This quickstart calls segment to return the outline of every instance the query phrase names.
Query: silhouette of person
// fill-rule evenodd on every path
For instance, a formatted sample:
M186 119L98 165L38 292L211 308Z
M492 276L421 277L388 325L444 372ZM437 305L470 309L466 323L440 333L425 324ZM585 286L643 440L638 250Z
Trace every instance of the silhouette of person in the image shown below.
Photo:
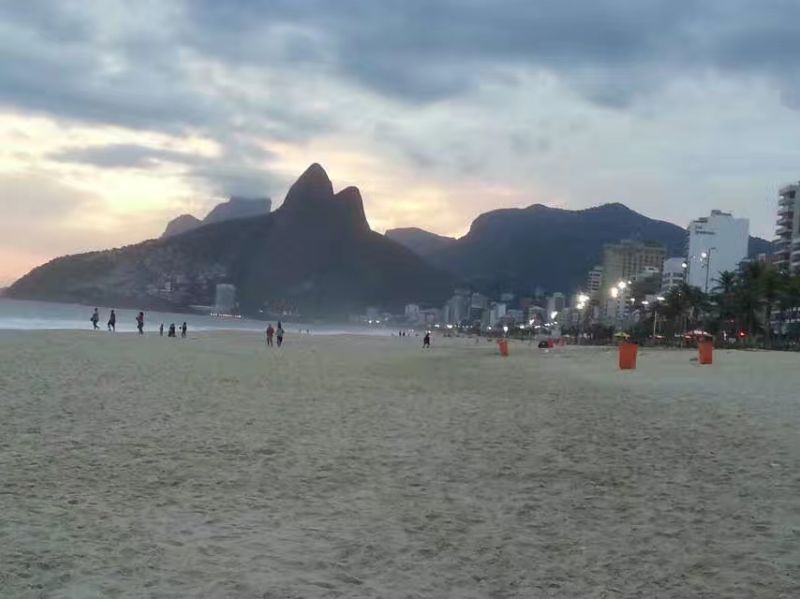
M115 332L116 318L115 310L112 309L110 315L107 325L109 331L114 332Z
M162 338L163 337L164 331L164 325L165 324L161 323L159 329L159 334Z
M139 312L139 313L136 318L137 328L140 335L143 335L144 323L144 312Z
M98 330L99 328L98 323L100 319L98 308L95 308L90 320L93 326L93 330Z
M431 333L427 332L426 333L423 340L423 348L430 348L430 334Z
M174 323L172 323L169 328L168 333L168 338L172 338L176 337L176 327Z
M188 330L187 324L188 323L184 322L181 327L181 336L182 338L186 338L187 334L187 328Z
M280 320L277 325L276 334L277 347L281 347L283 342L284 336L284 328L283 330Z
M274 330L270 322L266 330L266 343L268 347L269 347L273 346L273 342Z

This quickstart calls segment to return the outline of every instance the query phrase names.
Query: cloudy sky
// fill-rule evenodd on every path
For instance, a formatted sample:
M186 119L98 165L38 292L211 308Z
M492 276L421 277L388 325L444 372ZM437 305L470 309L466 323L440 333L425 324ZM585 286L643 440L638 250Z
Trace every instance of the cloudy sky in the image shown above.
M778 186L800 178L800 46L796 42L797 0L175 0L29 0L0 2L0 283L11 281L39 263L65 253L123 245L160 234L168 219L183 212L201 215L227 194L269 195L279 204L292 180L311 162L323 163L337 187L359 185L374 229L416 225L444 234L462 235L478 213L495 208L543 203L575 209L617 200L650 216L682 224L717 207L751 218L751 232L771 238Z

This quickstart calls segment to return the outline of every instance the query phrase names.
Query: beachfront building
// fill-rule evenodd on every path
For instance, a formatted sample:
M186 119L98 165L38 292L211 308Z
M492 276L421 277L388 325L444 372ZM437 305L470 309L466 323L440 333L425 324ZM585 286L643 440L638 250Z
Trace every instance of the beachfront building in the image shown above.
M506 304L501 302L492 302L488 313L489 315L488 324L493 327L497 325L506 315Z
M420 321L420 306L417 304L407 304L404 309L404 313L406 321L410 323L416 323Z
M681 284L685 281L685 273L686 265L685 258L681 257L673 257L664 261L661 279L661 293L663 294L667 292L671 289Z
M219 314L231 314L236 306L236 287L231 284L217 284L215 291L215 311Z
M649 267L653 267L661 272L666 253L665 247L661 243L624 240L617 243L612 243L604 245L604 254L602 274L602 293L607 296L610 289L622 282L632 281Z
M800 182L784 186L779 190L778 213L776 232L776 237L773 241L774 250L773 262L780 271L794 275L800 275Z
M624 282L620 282L615 286L610 287L604 300L603 309L603 321L608 325L618 327L622 325L626 320L628 316L630 306L631 290L631 286Z
M456 289L453 297L446 302L443 311L443 319L445 324L460 324L470 319L472 298L469 290L465 289Z
M559 313L565 309L566 305L566 298L564 294L560 292L556 292L547 298L547 314L552 318L552 313Z
M525 321L525 311L518 309L507 309L506 314L506 320L514 324L523 324Z
M714 288L721 272L728 271L736 271L740 263L748 256L749 224L748 219L735 217L719 210L713 210L709 216L699 218L691 222L688 227L689 236L688 241L686 283L707 292Z
M601 291L603 279L603 267L599 265L589 271L587 279L587 292L591 295Z

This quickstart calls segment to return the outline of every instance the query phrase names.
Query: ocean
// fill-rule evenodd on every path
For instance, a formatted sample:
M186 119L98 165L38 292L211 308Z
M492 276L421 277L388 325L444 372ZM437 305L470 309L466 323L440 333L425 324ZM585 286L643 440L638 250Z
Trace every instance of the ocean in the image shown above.
M0 330L91 330L90 318L95 306L20 300L0 298ZM231 318L221 318L192 314L158 312L145 312L145 333L157 332L160 324L164 323L165 331L173 322L178 328L185 321L190 331L228 330L262 332L267 328L267 321ZM314 324L283 322L284 329L290 334L308 330L312 333L329 335L342 334L373 335L383 336L391 334L391 330L379 327L369 327L354 325ZM117 319L116 332L125 333L137 332L135 318L138 312L134 310L116 309ZM105 330L111 307L99 307L100 315L99 327Z

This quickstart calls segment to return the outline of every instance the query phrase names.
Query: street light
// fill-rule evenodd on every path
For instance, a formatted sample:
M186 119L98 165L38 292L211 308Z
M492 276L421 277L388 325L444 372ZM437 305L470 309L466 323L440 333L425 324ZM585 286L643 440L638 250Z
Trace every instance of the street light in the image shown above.
M708 250L701 253L701 257L705 262L706 271L705 282L705 293L708 294L708 290L710 267L711 253L718 248L713 247L709 247Z

